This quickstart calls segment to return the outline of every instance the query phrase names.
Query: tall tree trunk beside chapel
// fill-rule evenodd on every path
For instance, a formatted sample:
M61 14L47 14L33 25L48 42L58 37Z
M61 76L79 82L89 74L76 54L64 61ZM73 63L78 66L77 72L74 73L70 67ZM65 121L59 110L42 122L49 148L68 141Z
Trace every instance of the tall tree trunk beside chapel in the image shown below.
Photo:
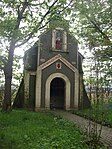
M8 59L7 64L6 62L4 68L5 82L5 86L4 97L2 111L11 111L11 88L12 76L12 72L13 58L15 46L15 44L14 40L12 40L10 46L8 54Z

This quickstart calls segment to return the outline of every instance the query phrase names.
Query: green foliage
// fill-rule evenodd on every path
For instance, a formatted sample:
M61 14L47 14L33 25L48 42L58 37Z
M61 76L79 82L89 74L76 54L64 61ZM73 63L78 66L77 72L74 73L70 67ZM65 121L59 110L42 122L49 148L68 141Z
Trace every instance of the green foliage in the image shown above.
M14 111L10 113L0 113L0 148L5 149L10 149L8 148L15 149L27 149L25 148L31 149L29 148L36 149L42 148L47 149L57 149L55 148L62 149L79 149L84 148L82 149L87 149L87 147L85 144L81 143L83 138L81 131L77 128L74 124L64 120L60 117L57 117L51 114L52 113L40 112L36 113L32 112L20 111Z
M107 102L108 98L106 97L112 96L111 92L112 84L112 68L111 70L112 60L111 62L112 57L111 46L106 46L104 47L97 47L92 50L91 49L92 56L88 58L87 59L88 64L87 66L85 62L85 66L86 71L85 80L85 85L87 86L91 99L95 100L95 98L94 98L96 95L96 100L98 95L100 97L101 97L102 102L104 100L106 100ZM94 95L95 96L94 97L92 96L90 95Z
M79 0L74 3L74 13L77 13L79 18L79 21L77 22L79 25L80 30L79 35L80 37L84 37L87 42L88 39L89 44L94 47L95 46L107 45L111 43L112 28L111 23L112 11L111 13L112 3L111 4L110 0L100 1L101 0L92 1L88 0L82 1L84 0Z
M93 109L87 109L80 111L77 112L77 114L82 116L93 121L95 121L101 124L112 128L112 101L108 103L105 103L101 104L101 103L97 105L95 103L92 108Z
M35 37L35 35L38 36L37 32L38 34L39 29L45 29L50 21L54 18L55 14L57 14L63 16L64 13L67 13L67 7L68 3L64 0L60 0L60 1L57 0L48 2L46 1L41 2L37 1L34 1L30 0L22 2L23 1L16 1L8 0L6 1L2 1L0 4L0 9L1 13L0 14L0 36L3 37L7 37L8 40L12 38L15 38L19 43L19 45L21 41L23 43L29 41L27 40L33 37L31 36ZM7 9L4 9L5 8Z
M85 137L86 143L87 141L89 145L93 145L94 147L92 148L97 148L96 144L97 145L100 144L100 140L102 131L102 126L104 125L110 127L112 127L112 102L108 103L102 104L99 104L97 103L93 105L92 109L90 109L82 110L75 113L83 117L88 119L88 125L86 129Z
M85 42L86 46L87 45L86 49L87 48L94 51L95 50L94 54L100 59L98 60L104 64L109 63L112 59L112 38L111 40L112 34L112 26L111 22L112 18L112 12L111 10L112 6L112 2L109 0L103 0L105 1L98 0L94 1L88 0L79 0L74 2L73 13L72 11L72 16L71 18L75 17L74 24L74 28L73 32L77 35L80 42L82 38ZM97 53L96 51L97 48ZM112 78L112 73L111 76ZM112 66L112 63L111 64Z
M18 82L21 80L22 74L21 73L23 72L19 71L18 73L18 69L19 70L21 66L20 67L20 62L22 59L22 57L15 54L14 56L13 69L13 80L14 78L13 83L14 84L16 85L21 82ZM4 79L4 71L3 73L4 69L4 63L7 63L7 55L8 55L7 51L2 51L1 49L0 54L0 70L1 68L0 77L0 81L1 85L4 84L5 80ZM17 83L14 83L15 82Z
M9 35L11 39L12 35L15 25L16 21L14 18L8 16L4 19L6 20L0 21L0 36L7 37L9 37Z

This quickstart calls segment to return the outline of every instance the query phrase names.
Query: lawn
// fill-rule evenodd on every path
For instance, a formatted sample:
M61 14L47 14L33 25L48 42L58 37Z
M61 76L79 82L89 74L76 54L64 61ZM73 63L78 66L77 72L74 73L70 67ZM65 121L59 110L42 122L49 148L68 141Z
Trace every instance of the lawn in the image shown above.
M81 132L74 124L64 120L60 117L57 117L52 114L48 112L30 112L22 110L15 110L9 113L4 113L0 112L0 149L88 149L88 148L83 142L82 144L83 136Z
M97 122L100 123L102 123L102 125L107 126L112 128L112 102L108 103L98 104L97 105L93 104L91 109L87 109L76 112L75 114L77 114L84 117Z

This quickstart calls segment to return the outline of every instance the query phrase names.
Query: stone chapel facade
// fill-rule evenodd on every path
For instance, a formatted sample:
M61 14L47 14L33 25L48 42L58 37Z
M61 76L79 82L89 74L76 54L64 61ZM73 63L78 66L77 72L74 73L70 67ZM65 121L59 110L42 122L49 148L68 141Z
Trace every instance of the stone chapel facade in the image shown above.
M70 33L66 28L57 26L54 26L42 34L41 34L37 43L31 48L25 52L24 61L24 76L17 95L15 101L14 106L19 107L23 107L25 106L31 109L36 111L41 110L59 109L70 110L76 110L89 107L90 106L90 102L88 98L84 87L82 65L83 57L78 51L78 42L74 36L70 34Z

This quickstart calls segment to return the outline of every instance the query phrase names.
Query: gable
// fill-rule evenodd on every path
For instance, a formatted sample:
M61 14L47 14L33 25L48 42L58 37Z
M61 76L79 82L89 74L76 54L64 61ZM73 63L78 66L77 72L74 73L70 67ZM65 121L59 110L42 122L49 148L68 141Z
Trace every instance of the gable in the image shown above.
M74 72L75 72L79 71L69 62L59 54L57 54L57 55L47 61L41 65L40 66L40 67L42 70L46 68L52 64L59 60L62 62L70 69Z

